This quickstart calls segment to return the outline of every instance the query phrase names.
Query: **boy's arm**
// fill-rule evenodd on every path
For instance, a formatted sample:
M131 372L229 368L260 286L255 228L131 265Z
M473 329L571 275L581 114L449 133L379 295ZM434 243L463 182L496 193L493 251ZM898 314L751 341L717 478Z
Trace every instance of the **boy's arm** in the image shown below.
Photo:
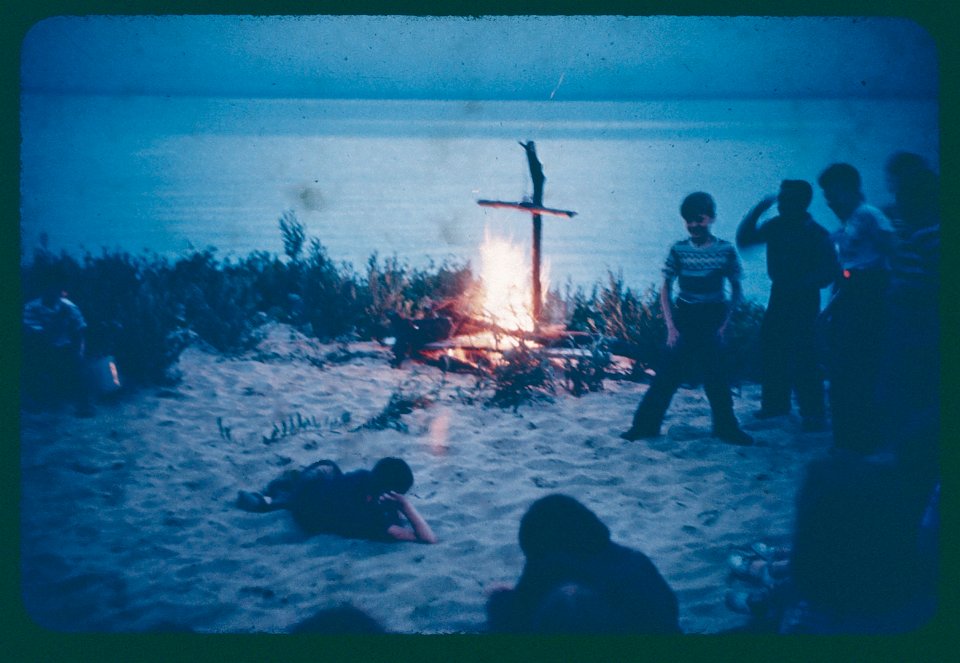
M742 267L740 263L739 257L734 250L732 257L731 268L727 277L729 281L731 289L731 297L728 303L725 317L723 322L718 329L717 333L721 340L723 340L728 326L734 312L741 304L743 297L742 284L741 280L742 276Z
M671 291L673 279L668 277L664 279L661 291L661 307L667 331L667 346L671 348L675 346L679 337L678 331L675 326L672 315Z
M388 534L396 540L407 541L418 541L432 544L437 542L437 538L427 523L404 495L392 491L385 494L380 498L396 502L400 505L400 509L413 527L413 531L398 525L392 525L387 530Z
M731 298L728 304L727 309L726 316L722 324L718 330L719 334L722 340L734 312L742 300L742 286L739 279L730 279L731 289Z
M776 196L767 196L751 209L741 222L736 233L736 243L738 247L743 247L761 243L762 240L756 226L760 218L776 201Z

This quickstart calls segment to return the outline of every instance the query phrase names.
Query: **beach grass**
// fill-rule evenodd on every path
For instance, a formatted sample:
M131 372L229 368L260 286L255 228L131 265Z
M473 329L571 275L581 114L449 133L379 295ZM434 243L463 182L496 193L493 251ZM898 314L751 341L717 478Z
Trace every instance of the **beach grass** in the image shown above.
M89 356L114 355L130 385L160 384L177 379L174 368L182 350L197 342L229 357L251 349L259 339L258 331L268 320L289 324L308 336L327 342L381 340L389 335L388 312L414 317L438 301L457 301L469 316L470 296L480 282L469 263L432 263L421 269L396 258L372 254L361 272L346 262L335 262L318 239L308 237L293 212L285 212L278 221L285 249L283 257L260 250L241 258L219 258L216 248L193 249L174 259L147 252L135 255L119 249L88 252L79 258L66 252L54 253L42 241L21 269L24 302L36 296L51 277L61 283L69 298L80 307L88 323L87 344ZM665 331L658 293L652 285L641 291L625 283L622 273L609 273L590 288L567 286L548 291L544 308L544 319L573 331L588 332L614 352L634 359L634 378L643 379L645 369L655 368L663 356ZM727 342L733 381L757 379L756 346L763 306L747 301L736 310ZM514 352L498 378L504 405L514 406L548 381L535 365L541 358L529 352ZM591 390L589 373L598 369L582 360L568 367L567 377L575 394Z

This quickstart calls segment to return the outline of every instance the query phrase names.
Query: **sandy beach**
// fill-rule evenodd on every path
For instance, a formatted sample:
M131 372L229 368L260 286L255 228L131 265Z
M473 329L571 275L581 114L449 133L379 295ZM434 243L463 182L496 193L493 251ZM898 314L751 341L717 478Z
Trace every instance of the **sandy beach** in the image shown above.
M724 593L735 584L728 576L726 557L756 541L785 542L791 532L795 493L806 464L829 450L829 433L802 433L796 416L757 422L750 414L759 407L759 386L745 383L735 393L735 408L744 426L757 440L755 447L734 447L711 437L709 407L701 389L678 391L659 439L626 442L619 438L647 385L606 379L603 390L577 398L561 390L552 400L520 406L518 412L483 405L490 392L477 387L477 378L408 361L399 370L389 367L390 350L373 342L325 346L281 325L270 325L255 351L232 359L191 346L179 359L180 382L172 386L147 388L98 405L94 418L78 418L68 409L21 414L21 541L24 607L38 624L59 631L128 632L188 630L204 633L282 632L320 609L348 603L365 611L393 633L482 632L487 587L517 579L524 561L516 539L519 519L533 500L556 491L574 496L596 512L609 527L614 541L639 549L650 557L679 597L681 626L686 633L716 633L745 624L748 618L725 607ZM441 540L437 545L381 543L322 535L304 538L285 511L252 515L234 506L238 489L259 489L285 469L330 457L346 471L368 467L388 454L405 458L416 475L410 498ZM362 426L381 413L396 391L428 399L383 430Z

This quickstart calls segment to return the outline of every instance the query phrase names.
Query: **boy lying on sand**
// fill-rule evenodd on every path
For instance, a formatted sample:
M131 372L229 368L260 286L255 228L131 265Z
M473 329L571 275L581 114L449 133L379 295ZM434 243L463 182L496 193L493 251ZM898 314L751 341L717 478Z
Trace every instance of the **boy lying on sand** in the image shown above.
M237 504L241 509L259 513L283 509L289 510L297 524L307 533L333 533L348 537L378 540L417 541L436 544L437 539L428 525L404 495L413 484L413 473L403 459L387 457L379 460L371 470L357 470L344 474L333 460L320 460L300 470L290 470L271 482L263 492L239 491ZM404 516L412 528L403 525Z

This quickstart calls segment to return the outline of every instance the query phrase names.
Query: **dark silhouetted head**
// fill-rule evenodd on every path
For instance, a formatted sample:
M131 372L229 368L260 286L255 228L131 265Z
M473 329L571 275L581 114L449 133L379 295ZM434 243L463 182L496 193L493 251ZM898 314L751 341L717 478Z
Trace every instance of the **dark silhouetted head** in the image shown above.
M887 182L889 190L895 194L898 186L901 181L919 172L930 170L925 159L918 154L901 151L893 154L886 163L885 170L888 179Z
M913 174L901 183L896 196L896 204L902 218L911 228L921 228L938 223L940 218L939 205L939 177L932 170L924 170Z
M391 457L385 457L376 462L372 470L373 480L378 493L392 491L403 494L407 492L413 484L413 473L408 464L402 459Z
M384 628L373 618L358 608L348 605L344 605L336 607L324 609L291 627L290 633L331 635L338 634L374 634L385 633Z
M687 196L681 206L681 215L685 221L687 230L695 244L705 243L711 238L710 227L715 220L716 212L714 201L709 194L702 192L697 192Z
M781 184L777 200L780 213L787 215L795 215L805 212L811 203L813 195L813 189L810 183L804 180L783 180Z
M683 219L688 222L697 220L704 215L712 218L716 218L716 206L714 200L708 193L702 192L696 192L688 195L683 201L680 208L680 212Z
M529 559L557 552L567 552L577 554L589 554L598 552L608 545L610 540L609 530L592 511L575 499L566 495L555 494L536 500L521 519L519 531L519 544L525 556Z
M847 220L863 201L861 177L856 168L846 163L835 163L826 168L819 176L818 182L822 189L828 206L841 220Z

